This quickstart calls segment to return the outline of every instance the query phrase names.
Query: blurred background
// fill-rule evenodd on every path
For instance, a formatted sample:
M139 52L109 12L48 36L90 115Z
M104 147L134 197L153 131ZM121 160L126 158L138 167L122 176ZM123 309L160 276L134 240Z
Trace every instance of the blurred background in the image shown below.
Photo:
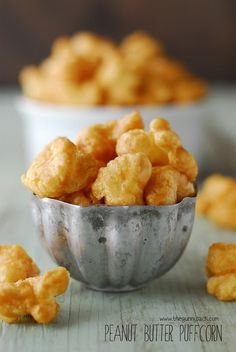
M204 158L204 165L201 169L203 175L213 172L221 172L236 176L236 167L234 161L234 156L236 152L236 85L236 0L230 0L177 0L118 0L88 0L84 1L68 0L20 0L0 0L0 118L3 123L0 129L0 138L3 142L0 146L0 157L8 166L5 173L5 178L9 179L9 173L14 174L14 165L18 165L17 176L21 173L24 167L23 156L23 145L25 140L35 138L28 127L32 120L26 116L23 122L16 113L15 104L15 99L21 92L17 86L19 72L23 66L30 64L38 64L49 55L52 43L58 36L69 35L82 30L89 30L112 38L118 41L131 32L142 29L163 42L169 56L177 59L186 64L192 72L201 77L207 79L210 85L209 95L202 114L205 124L200 127L200 119L195 119L194 115L188 114L196 123L188 122L191 126L190 139L192 135L201 147L199 151ZM196 133L195 124L202 134L208 132L203 144Z
M30 63L34 64L38 63L49 54L51 43L57 37L65 34L69 35L80 30L91 30L118 40L134 30L143 29L162 41L166 47L169 54L185 62L197 74L214 81L226 81L231 82L236 80L236 0L230 0L177 0L167 0L163 1L155 0L88 0L84 1L70 0L20 0L0 0L0 85L16 83L19 71L22 66Z

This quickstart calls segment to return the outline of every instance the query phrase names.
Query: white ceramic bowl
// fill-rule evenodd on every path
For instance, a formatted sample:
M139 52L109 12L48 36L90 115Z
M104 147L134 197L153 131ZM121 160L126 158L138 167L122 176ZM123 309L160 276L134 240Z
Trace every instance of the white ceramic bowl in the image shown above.
M79 130L89 125L96 123L100 123L119 118L132 111L137 110L142 114L145 124L146 129L151 120L158 116L168 119L173 129L180 135L183 145L194 154L201 168L202 166L202 158L206 137L204 134L204 125L207 113L206 102L202 102L186 105L152 106L153 107L142 106L120 107L72 107L49 104L33 101L24 97L17 98L17 108L22 118L25 141L26 153L26 160L29 164L32 160L43 147L54 138L60 136L65 136L75 141Z

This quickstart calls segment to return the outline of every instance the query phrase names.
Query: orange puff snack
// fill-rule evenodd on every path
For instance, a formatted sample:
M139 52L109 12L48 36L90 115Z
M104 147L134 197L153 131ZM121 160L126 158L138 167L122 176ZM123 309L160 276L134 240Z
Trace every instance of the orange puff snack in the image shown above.
M92 154L95 159L100 161L107 162L115 157L116 153L115 148L117 140L124 132L138 128L143 129L144 127L143 122L141 116L138 112L133 112L129 114L118 120L113 120L106 123L93 125L83 129L78 133L77 140L77 145L79 149L91 154Z
M208 293L215 296L220 300L225 301L229 301L236 300L236 244L228 243L214 243L209 249L208 253L207 264L207 272L209 277L207 284L207 289Z
M200 215L204 215L218 226L228 228L232 230L236 230L236 180L230 177L225 176L218 174L213 174L206 179L200 192L197 201L197 213Z
M195 189L193 184L187 180L186 176L180 173L171 166L167 165L169 166L153 167L151 177L145 189L145 200L146 204L151 205L169 205L174 204L180 201L185 197L189 196L193 196L195 193Z
M87 206L103 204L112 205L172 205L186 197L195 195L195 189L194 185L198 172L197 164L192 154L183 148L180 138L171 128L167 120L158 117L152 120L149 131L145 131L142 118L139 112L134 111L119 119L86 127L79 132L76 145L64 137L60 137L51 142L36 158L22 179L23 183L34 193L40 197L48 197L53 198L76 205Z
M99 199L105 198L105 203L109 205L131 205L144 204L143 193L145 187L151 175L152 169L151 163L144 153L135 153L133 154L127 154L116 158L108 163L106 167L100 169L97 178L92 187L92 191L95 197Z
M47 323L53 320L56 316L60 308L55 300L55 296L59 295L65 292L69 284L69 273L65 268L59 267L40 276L39 275L40 270L23 248L19 245L0 245L0 319L8 323L20 322L24 316L31 315L37 323Z
M14 282L25 279L29 277L37 276L39 273L39 269L32 259L20 245L0 245L0 282Z
M39 155L35 159L25 175L22 176L22 182L34 193L41 197L50 197L52 198L62 196L63 194L72 193L80 190L88 186L96 177L98 170L97 163L91 154L87 154L77 148L71 141L64 137L59 137L47 145Z
M175 154L176 150L181 144L180 140L176 133L170 129L168 124L164 125L163 120L161 119L158 127L157 119L153 120L153 121L149 132L138 129L132 130L124 134L118 139L116 149L118 155L122 155L127 153L144 152L149 158L153 166L160 165L165 165L169 164L171 156L171 152Z
M65 268L60 267L48 272L42 276L38 276L15 282L0 282L0 319L1 319L8 323L13 323L18 322L25 316L30 314L37 323L48 323L55 318L59 310L59 306L55 299L55 297L65 292L69 283L69 274Z
M163 46L158 40L144 32L138 31L127 36L118 44L104 37L88 32L79 32L70 37L58 37L53 44L50 55L37 66L27 66L22 69L19 77L23 93L31 99L58 104L92 106L111 105L115 106L179 104L193 102L200 99L206 95L207 91L206 83L193 75L186 66L167 55Z

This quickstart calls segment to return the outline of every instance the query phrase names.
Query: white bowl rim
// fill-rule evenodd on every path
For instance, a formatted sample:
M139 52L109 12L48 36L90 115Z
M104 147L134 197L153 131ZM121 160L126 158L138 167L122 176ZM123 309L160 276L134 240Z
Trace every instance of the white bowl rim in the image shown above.
M185 110L200 107L204 104L208 97L204 97L196 101L180 104L153 105L129 105L125 106L99 105L90 106L82 105L74 105L56 104L48 102L43 102L31 99L23 95L21 95L15 98L15 105L17 109L21 112L27 112L38 110L36 111L56 113L54 112L62 113L66 113L87 112L96 111L100 113L104 112L125 111L129 112L130 111L156 111L157 109L161 111L165 111Z

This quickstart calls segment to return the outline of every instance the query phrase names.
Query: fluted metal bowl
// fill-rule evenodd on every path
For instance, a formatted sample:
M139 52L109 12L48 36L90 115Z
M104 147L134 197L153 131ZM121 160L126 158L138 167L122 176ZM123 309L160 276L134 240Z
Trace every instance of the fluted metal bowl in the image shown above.
M35 224L45 247L55 262L67 268L72 277L82 282L91 288L108 291L125 291L139 288L149 281L161 276L175 264L183 252L190 236L194 220L195 206L196 197L186 198L177 204L168 206L108 206L104 205L92 206L78 206L47 198L41 199L33 195L33 213Z

